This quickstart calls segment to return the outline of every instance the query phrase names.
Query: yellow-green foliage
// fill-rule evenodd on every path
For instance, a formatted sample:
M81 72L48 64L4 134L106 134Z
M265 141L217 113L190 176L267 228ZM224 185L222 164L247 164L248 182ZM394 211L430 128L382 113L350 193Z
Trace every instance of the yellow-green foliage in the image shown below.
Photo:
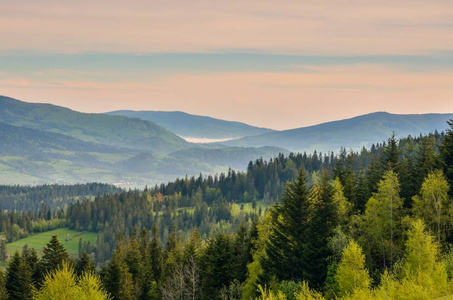
M368 271L364 268L365 259L361 248L355 241L351 240L348 245L344 250L342 259L338 267L336 278L340 289L340 291L343 295L350 294L357 290L368 289L370 285L371 281Z
M46 300L50 299L61 300L69 299L92 300L100 300L109 299L108 295L102 288L102 284L100 279L96 274L86 273L77 281L73 268L67 263L63 263L62 267L54 272L46 275L41 290L34 290L34 299L39 300Z
M451 283L448 281L446 267L444 261L438 261L438 257L439 253L437 244L433 241L433 237L424 232L424 225L421 220L417 220L412 223L412 226L408 233L408 239L406 243L405 256L402 265L400 273L395 276L385 271L381 278L381 282L380 286L373 290L365 289L356 289L344 298L349 300L362 299L373 299L377 300L384 299L405 300L420 299L433 299L445 297L441 299L452 299L453 296L449 296L452 292Z
M271 290L264 287L264 288L260 285L259 284L258 288L261 295L255 300L286 300L286 296L280 291L277 292L277 294L273 294L275 293Z
M451 204L448 200L448 195L449 185L441 170L437 170L430 173L423 183L421 189L421 195L413 197L413 209L414 215L422 219L431 230L436 233L437 239L439 241L444 240L445 236L445 228L451 224L450 217Z
M300 300L323 300L325 299L322 294L314 290L311 290L308 285L308 283L304 281L301 285L301 290L297 296L297 299Z
M257 249L253 254L253 261L247 265L248 271L248 276L244 285L242 299L247 300L251 299L255 296L258 283L259 277L263 272L260 260L267 257L265 249L265 242L268 238L270 227L270 215L267 213L257 226L258 232L258 241L254 241Z
M333 187L334 191L333 195L333 199L337 206L338 213L340 221L342 225L348 221L348 217L350 212L352 208L352 204L348 201L344 195L343 191L343 187L338 177L334 180Z

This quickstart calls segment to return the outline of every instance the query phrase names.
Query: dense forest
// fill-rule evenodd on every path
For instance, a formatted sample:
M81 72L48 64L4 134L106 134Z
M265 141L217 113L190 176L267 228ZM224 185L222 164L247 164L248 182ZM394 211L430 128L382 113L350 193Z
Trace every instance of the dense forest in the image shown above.
M95 198L80 199L64 207L47 204L44 199L37 196L38 206L30 205L28 211L20 211L20 207L2 211L2 225L8 241L15 240L18 228L24 234L34 231L36 223L66 225L73 229L97 232L98 236L95 247L79 246L79 257L69 257L61 243L54 237L46 246L40 259L34 249L25 248L12 256L5 273L0 275L0 299L50 299L62 294L69 295L71 299L216 299L433 299L453 294L453 149L453 120L448 123L452 128L443 133L397 139L394 135L384 142L358 152L343 150L338 154L324 153L280 155L268 161L261 159L249 163L246 172L229 171L217 176L188 177L140 191L98 190Z

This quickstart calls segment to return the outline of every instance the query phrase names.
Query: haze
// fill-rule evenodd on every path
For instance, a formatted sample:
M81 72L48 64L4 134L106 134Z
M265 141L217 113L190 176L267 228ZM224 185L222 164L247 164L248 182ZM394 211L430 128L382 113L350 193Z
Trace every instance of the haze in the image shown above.
M294 128L376 111L403 113L453 112L453 2L446 0L422 1L417 0L341 1L192 1L83 1L0 1L0 90L0 94L31 102L47 102L86 112L103 112L121 109L181 111L248 123L253 125L278 129Z

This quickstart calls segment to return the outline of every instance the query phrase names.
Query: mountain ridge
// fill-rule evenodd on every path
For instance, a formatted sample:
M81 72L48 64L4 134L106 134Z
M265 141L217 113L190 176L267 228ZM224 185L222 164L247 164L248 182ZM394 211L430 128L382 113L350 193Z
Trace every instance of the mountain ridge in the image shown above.
M180 111L163 111L141 110L137 111L133 110L119 110L105 113L108 115L119 115L153 121L157 124L173 132L182 137L189 138L224 139L227 138L231 139L240 137L256 135L264 133L274 132L275 130L267 128L253 126L242 122L234 121L229 121L208 116L196 115Z
M384 141L394 132L401 137L410 135L415 136L432 132L436 130L440 131L445 130L448 126L446 120L453 118L453 114L430 113L428 114L393 114L386 112L375 112L346 119L333 121L310 126L297 128L242 138L224 142L222 144L232 147L249 147L278 146L295 152L330 151L336 152L342 147L357 150L364 146L369 146L373 143Z

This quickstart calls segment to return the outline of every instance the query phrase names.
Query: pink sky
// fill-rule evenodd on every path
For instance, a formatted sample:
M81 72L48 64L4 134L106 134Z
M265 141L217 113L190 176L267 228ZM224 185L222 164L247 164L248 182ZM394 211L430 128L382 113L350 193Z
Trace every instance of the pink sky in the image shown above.
M0 94L31 102L48 102L87 112L101 112L119 109L150 110L178 110L278 129L299 127L376 111L399 113L453 112L453 1L442 0L316 1L191 1L160 2L156 1L59 1L43 0L39 1L2 1L0 13L0 39L0 62ZM203 68L166 66L143 70L123 64L109 68L94 61L91 66L84 69L63 63L57 66L37 67L43 55L72 54L74 58L87 53L147 54L158 53L237 53L326 57L324 62L297 64L278 68L258 69L248 66L246 58L232 62L231 68L218 68L207 61ZM424 56L435 58L436 64L404 59L411 56ZM358 62L338 59L331 63L331 58L339 56L350 58L368 56L368 60ZM2 68L1 55L15 61L15 67ZM23 53L37 58L31 62L22 60ZM374 56L394 58L375 60ZM394 59L402 56L400 64Z

